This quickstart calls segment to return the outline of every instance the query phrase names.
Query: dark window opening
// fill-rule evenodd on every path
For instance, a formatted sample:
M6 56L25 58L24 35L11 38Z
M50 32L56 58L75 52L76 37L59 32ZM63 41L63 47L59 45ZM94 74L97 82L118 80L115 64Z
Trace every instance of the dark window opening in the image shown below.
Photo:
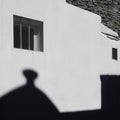
M28 35L28 27L26 26L22 26L22 48L25 49L29 49L28 46L28 39L29 41L28 37L29 33Z
M112 59L114 60L118 60L118 52L117 48L112 48Z
M14 28L14 47L16 48L20 48L20 25L16 25L15 23Z
M34 37L34 31L31 27L30 29L30 50L34 50L34 45L33 38L34 40L33 35Z
M25 49L30 50L39 51L43 52L43 22L34 20L31 19L18 16L15 16L14 14L14 48Z

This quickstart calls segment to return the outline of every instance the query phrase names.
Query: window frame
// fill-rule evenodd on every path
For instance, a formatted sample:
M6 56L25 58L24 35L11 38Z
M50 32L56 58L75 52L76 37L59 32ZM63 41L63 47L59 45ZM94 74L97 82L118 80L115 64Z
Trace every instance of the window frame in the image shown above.
M23 50L29 50L33 51L44 52L44 23L43 21L39 21L37 20L25 17L16 15L13 15L13 48L15 48ZM38 29L37 30L37 36L41 36L38 38L39 47L37 48L40 50L35 50L35 49L34 47L30 47L32 46L31 43L31 29L34 28ZM26 27L24 27L28 29L28 34L27 38L28 36L27 42L28 40L28 44L27 48L28 47L27 49L23 48L23 37L22 39L23 35L22 37L23 28L24 24ZM16 42L15 37L15 26L17 26L17 24L20 28L20 37L19 35L20 39L19 37L20 41L20 47L16 47L15 44L15 40ZM33 42L32 42L34 46L34 39L33 37ZM36 30L34 29L33 30L34 35L35 35L34 31Z

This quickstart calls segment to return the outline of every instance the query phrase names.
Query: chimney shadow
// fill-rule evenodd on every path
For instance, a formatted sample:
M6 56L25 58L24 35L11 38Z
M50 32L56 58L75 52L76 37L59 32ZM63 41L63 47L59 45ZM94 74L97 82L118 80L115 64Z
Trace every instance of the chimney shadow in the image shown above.
M11 92L4 96L0 99L0 112L1 116L0 116L2 120L37 120L58 120L59 118L59 112L55 106L49 99L42 91L38 89L34 86L34 82L38 75L37 72L34 71L29 69L27 69L23 71L23 75L26 77L27 83L27 84Z

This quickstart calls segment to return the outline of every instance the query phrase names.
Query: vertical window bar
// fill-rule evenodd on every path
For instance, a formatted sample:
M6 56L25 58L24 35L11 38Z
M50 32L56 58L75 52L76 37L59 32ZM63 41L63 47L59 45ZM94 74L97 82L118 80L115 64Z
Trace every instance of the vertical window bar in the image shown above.
M30 24L28 27L28 48L30 51Z
M22 50L22 24L20 22L20 47Z

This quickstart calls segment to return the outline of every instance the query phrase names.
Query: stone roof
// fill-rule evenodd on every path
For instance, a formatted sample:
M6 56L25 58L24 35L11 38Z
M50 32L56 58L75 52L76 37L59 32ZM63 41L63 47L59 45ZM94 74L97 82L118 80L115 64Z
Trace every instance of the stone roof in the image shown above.
M69 3L84 9L92 12L101 16L102 18L102 22L103 24L119 34L120 37L120 0L65 0Z

